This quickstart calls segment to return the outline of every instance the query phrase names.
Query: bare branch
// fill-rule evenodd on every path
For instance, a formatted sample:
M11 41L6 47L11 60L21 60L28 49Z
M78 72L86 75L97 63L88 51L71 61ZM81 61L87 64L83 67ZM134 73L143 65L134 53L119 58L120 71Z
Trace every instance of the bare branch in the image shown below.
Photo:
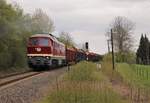
M115 48L117 52L125 52L123 53L131 51L133 46L133 36L132 38L133 31L135 27L135 24L131 21L126 18L127 17L121 17L119 16L115 18L111 25L111 27L115 32L114 34L113 32L114 40ZM108 31L107 35L109 36L110 39L110 33Z

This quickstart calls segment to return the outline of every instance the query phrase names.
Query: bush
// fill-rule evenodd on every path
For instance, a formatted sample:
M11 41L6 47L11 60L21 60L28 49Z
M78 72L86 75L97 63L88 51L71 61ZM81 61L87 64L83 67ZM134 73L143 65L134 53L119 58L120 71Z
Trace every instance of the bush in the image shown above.
M136 57L135 53L116 53L116 62L123 62L133 64L137 63L136 62Z

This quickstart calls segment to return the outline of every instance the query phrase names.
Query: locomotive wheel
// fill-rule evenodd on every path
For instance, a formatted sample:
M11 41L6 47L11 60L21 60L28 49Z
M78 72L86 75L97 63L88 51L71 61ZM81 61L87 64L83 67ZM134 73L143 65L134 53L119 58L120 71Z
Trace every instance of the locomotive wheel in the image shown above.
M52 60L52 67L54 68L58 67L58 60Z

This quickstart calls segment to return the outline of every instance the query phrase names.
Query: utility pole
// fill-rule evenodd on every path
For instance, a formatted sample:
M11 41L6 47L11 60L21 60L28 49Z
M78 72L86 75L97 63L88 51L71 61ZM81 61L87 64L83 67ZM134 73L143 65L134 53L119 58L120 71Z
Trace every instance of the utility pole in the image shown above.
M111 28L111 39L112 51L112 58L113 70L115 69L115 65L114 54L114 47L113 36L113 32Z
M109 44L110 40L107 40L108 49L108 53L110 53L110 48Z

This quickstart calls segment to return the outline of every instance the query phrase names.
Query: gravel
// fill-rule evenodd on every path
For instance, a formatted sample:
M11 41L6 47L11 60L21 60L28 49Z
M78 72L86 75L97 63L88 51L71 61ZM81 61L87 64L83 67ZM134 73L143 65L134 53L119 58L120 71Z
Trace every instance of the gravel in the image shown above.
M66 72L66 68L61 68L63 69L59 69L45 72L41 74L34 77L23 80L16 83L12 85L2 88L0 88L0 103L32 103L36 101L38 101L44 97L44 96L48 94L48 87L49 89L51 85L55 82L57 77L61 75L65 72Z

